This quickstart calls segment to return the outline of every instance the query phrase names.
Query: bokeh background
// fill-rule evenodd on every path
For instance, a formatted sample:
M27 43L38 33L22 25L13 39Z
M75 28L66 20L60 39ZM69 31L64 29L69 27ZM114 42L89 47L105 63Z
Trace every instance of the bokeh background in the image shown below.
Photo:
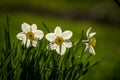
M5 13L7 12L9 16L10 22L10 28L11 42L13 43L17 41L16 36L16 34L20 32L21 30L21 25L24 21L30 24L36 23L39 29L43 30L46 34L45 29L40 21L44 21L47 25L49 27L50 31L53 31L56 26L58 25L64 30L68 29L72 31L73 31L74 35L73 34L72 41L74 42L78 40L81 35L82 30L86 31L89 27L92 27L93 31L97 31L96 39L97 37L97 44L95 48L96 54L97 55L93 56L94 60L98 60L102 61L96 66L89 71L83 78L83 80L120 80L120 8L119 4L120 0L0 0L0 44L2 43L3 39L3 34L4 30L3 30L6 25L5 17Z

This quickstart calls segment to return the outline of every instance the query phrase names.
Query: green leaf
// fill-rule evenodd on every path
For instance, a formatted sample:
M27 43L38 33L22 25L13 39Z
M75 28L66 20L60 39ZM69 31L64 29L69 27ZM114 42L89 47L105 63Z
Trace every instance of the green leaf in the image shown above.
M101 62L99 61L98 61L94 63L89 67L87 68L89 69L95 66Z
M11 53L13 49L9 51L7 56L5 58L2 64L3 64L3 67L7 66L10 61L11 57Z
M76 44L77 44L75 48L75 52L73 53L77 53L77 52L80 48L81 43L83 39L83 35L84 31L82 29L82 34L79 40Z
M47 31L49 34L50 32L50 31L48 27L47 26L43 20L42 23L44 27Z
M7 11L6 14L6 25L4 29L4 37L5 43L4 41L5 44L5 48L7 54L8 52L11 48L10 33L9 32L9 18L7 14Z
M89 60L85 66L86 69L90 64Z
M79 71L83 69L83 63L81 61L78 66L79 66Z
M86 61L87 61L94 55L90 54L89 55L86 59Z
M83 71L82 74L83 75L85 75L88 71L88 69L87 69Z

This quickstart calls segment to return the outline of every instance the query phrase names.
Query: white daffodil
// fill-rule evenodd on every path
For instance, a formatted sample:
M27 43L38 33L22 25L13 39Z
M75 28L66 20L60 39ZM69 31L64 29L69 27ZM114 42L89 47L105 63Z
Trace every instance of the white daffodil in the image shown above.
M82 41L86 46L84 51L86 51L84 52L88 51L92 54L95 55L95 51L93 47L95 47L96 43L96 38L93 36L97 33L96 32L92 32L91 34L91 28L92 30L91 26L87 31L86 33L87 39L88 40L84 40Z
M25 23L24 22L21 26L23 32L21 32L17 34L17 38L20 40L22 40L22 44L28 48L28 47L32 46L36 47L37 45L38 40L41 40L42 39L44 35L43 31L39 30L37 30L37 25L36 24L32 24L31 27L29 24Z
M72 37L73 33L71 31L67 30L63 32L62 31L60 27L58 26L57 26L54 31L54 33L49 33L45 36L48 41L50 42L48 46L46 47L51 50L56 50L57 53L61 55L63 55L65 53L66 49L67 48L68 48L72 47L72 43L69 39Z

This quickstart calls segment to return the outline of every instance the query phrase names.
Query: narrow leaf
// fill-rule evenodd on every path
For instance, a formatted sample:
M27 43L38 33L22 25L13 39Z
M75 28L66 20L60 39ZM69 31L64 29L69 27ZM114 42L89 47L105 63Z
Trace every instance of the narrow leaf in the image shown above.
M43 20L42 22L43 25L49 34L50 31L49 29Z

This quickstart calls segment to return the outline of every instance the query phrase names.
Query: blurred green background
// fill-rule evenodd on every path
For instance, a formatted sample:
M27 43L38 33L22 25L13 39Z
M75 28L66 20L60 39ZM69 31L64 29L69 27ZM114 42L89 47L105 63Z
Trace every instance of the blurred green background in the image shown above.
M72 41L74 42L78 40L81 35L82 30L86 31L90 26L94 29L92 30L97 32L96 39L97 37L97 44L95 48L96 54L97 55L93 56L93 61L96 60L100 60L101 62L100 64L93 68L88 72L88 74L83 77L83 80L120 80L120 7L116 4L115 0L0 0L0 34L1 38L0 39L0 43L2 43L3 39L3 34L4 30L3 29L6 25L5 17L5 13L7 12L9 16L10 20L10 29L11 41L12 43L17 42L16 35L18 33L21 31L21 25L24 21L30 24L36 23L39 29L43 30L46 34L45 29L42 24L41 21L45 21L51 32L58 25L64 30L68 29L72 31L73 31L74 35L73 34Z

